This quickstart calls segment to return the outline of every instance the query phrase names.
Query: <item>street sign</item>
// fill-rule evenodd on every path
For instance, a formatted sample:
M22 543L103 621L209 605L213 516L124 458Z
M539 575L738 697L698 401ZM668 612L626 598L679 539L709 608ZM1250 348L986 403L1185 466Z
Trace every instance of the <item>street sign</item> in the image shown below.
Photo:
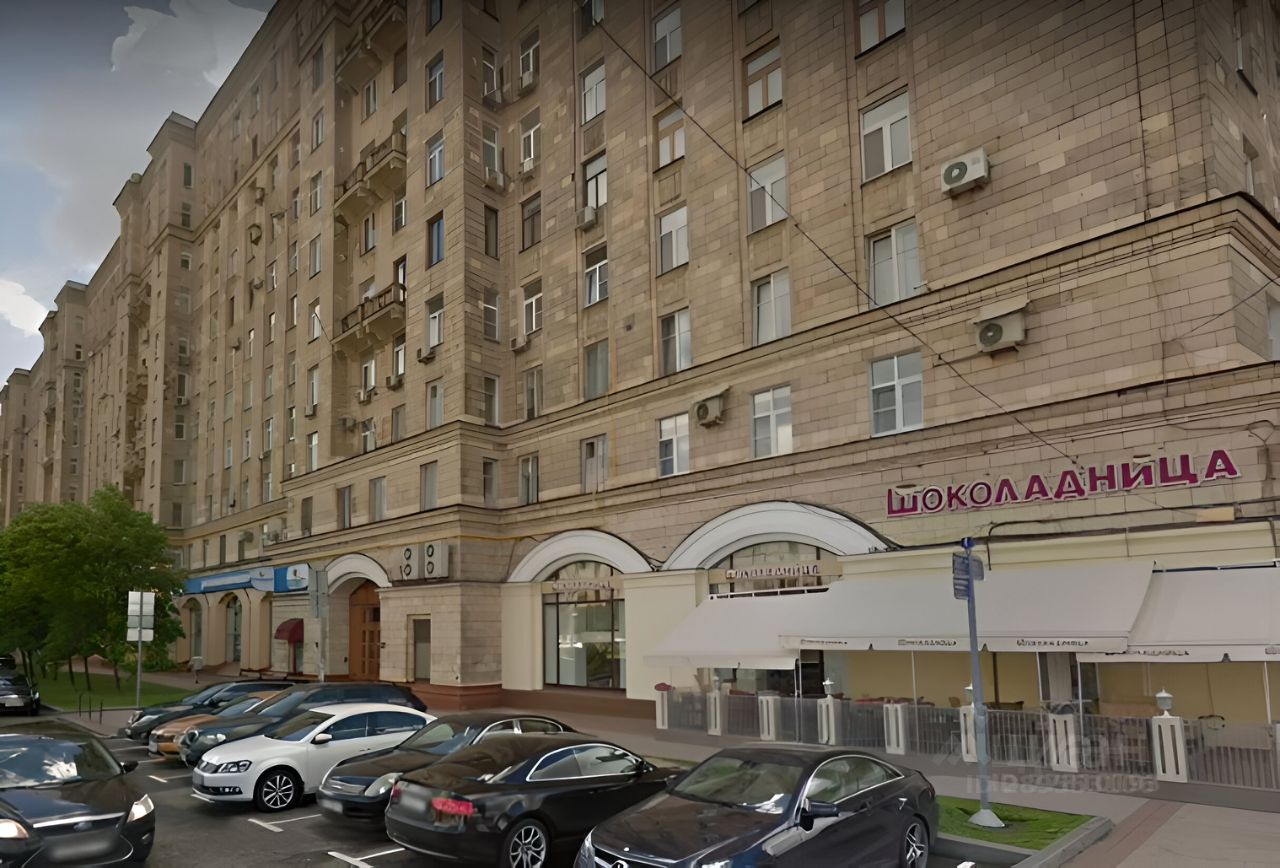
M127 627L126 641L131 643L144 642L150 642L154 640L154 630L150 628Z
M971 583L967 576L963 576L953 575L953 594L955 599L963 601L969 599Z
M966 553L953 553L953 579L963 578L967 580L980 581L985 578L985 570L984 565L980 558Z
M151 592L130 591L128 594L127 627L133 630L140 627L149 630L154 627L154 614L155 594ZM136 636L131 636L130 641L137 641Z

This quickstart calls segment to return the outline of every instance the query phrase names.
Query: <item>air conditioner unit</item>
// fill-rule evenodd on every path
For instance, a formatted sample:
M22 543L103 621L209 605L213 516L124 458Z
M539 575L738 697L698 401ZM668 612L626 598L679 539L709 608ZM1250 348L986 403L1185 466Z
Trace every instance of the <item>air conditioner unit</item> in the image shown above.
M253 278L250 282L250 286L252 290L257 291L262 289L264 285L264 280L261 278Z
M587 206L579 210L577 228L585 230L594 227L597 221L597 209L592 206Z
M500 192L505 190L506 184L506 179L504 174L499 170L487 166L484 171L484 182L486 187Z
M261 204L264 200L266 191L263 187L254 185L253 190L254 200L256 204Z
M518 334L510 339L510 349L514 352L521 352L527 348L528 342L528 336L524 334Z
M941 170L941 181L943 192L953 196L980 184L985 184L989 178L989 167L985 148L978 148L947 162Z
M399 388L403 385L404 375L402 374L398 374L394 375L388 375L385 379L386 387L390 390L394 390Z
M268 460L271 456L271 451L272 450L268 449L261 452L259 456L259 460Z
M532 89L536 82L536 74L531 70L521 72L519 79L519 90L522 95L526 93Z
M189 398L185 395L181 395L176 398L175 404L180 407L187 406L189 402Z
M492 107L502 106L503 98L500 85L492 89L485 91L483 95L483 99L486 104ZM499 81L501 79L501 70L498 74Z
M436 352L436 347L434 346L427 348L418 348L416 352L416 360L421 363L426 363L434 359Z
M421 564L423 577L428 579L439 578L447 578L449 574L449 559L450 547L447 542L427 542L422 545L422 559Z
M304 416L307 418L313 418L317 415L318 404L309 404L304 407Z
M251 543L254 539L254 534L250 531L241 531L238 537L239 541L245 543Z
M1024 295L1005 299L987 305L980 309L973 322L975 330L975 339L979 352L992 353L1023 343L1025 339L1025 309L1028 304L1028 298Z
M723 419L724 405L724 395L717 395L694 403L692 410L692 414L699 425L710 427L721 423Z
M367 404L371 401L376 389L372 388L358 390L357 398L359 403L362 404Z
M536 166L536 159L531 157L522 160L520 168L520 174L522 178L531 176Z

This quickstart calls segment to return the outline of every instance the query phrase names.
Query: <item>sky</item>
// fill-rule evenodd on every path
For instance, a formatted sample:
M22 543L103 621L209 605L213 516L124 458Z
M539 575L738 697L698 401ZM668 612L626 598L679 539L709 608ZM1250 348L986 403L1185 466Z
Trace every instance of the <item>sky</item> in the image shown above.
M14 368L31 366L41 350L38 329L65 280L87 282L119 233L118 215L112 203L130 174L147 167L147 146L171 110L197 119L264 19L273 0L134 0L128 4L114 0L0 0L0 133L0 384Z

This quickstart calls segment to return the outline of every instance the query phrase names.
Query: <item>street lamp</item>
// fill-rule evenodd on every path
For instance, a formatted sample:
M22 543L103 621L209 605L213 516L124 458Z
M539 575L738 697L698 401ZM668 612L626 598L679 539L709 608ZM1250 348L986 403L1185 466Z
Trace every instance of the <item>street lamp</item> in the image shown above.
M835 682L829 677L822 682L824 693L827 697L831 697L834 693Z
M1170 711L1173 706L1173 695L1163 689L1155 695L1155 699L1157 706L1162 712L1162 717L1170 717Z

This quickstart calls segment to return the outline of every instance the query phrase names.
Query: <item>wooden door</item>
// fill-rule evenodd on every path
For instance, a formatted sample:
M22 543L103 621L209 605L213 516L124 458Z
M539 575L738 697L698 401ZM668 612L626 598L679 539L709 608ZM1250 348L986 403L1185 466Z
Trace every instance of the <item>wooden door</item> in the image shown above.
M380 607L376 584L366 581L354 591L350 597L349 648L349 674L353 680L377 680L380 675Z

